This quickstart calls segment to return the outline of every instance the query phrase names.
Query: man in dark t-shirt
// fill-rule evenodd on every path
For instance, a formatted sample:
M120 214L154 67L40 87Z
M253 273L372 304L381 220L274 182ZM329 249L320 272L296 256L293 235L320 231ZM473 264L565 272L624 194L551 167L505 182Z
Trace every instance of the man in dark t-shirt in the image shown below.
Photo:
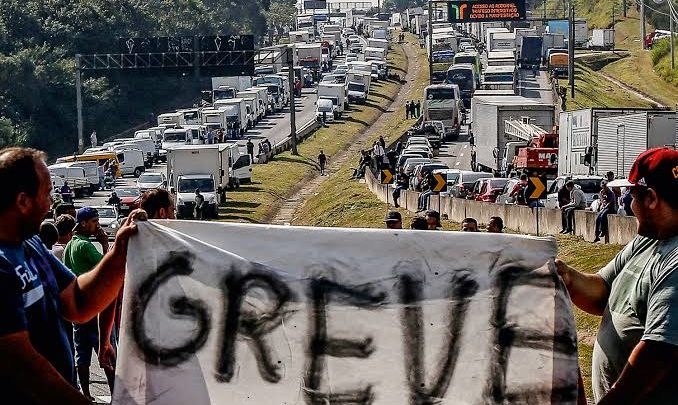
M133 213L118 231L114 247L87 276L78 278L60 263L35 236L43 219L50 210L52 185L43 153L32 149L22 148L0 149L0 182L5 190L0 196L0 289L0 376L0 390L6 403L27 404L47 403L60 404L91 404L75 387L74 370L72 353L63 325L66 320L77 323L89 321L110 304L117 296L122 285L129 237L137 231L132 219L140 214ZM112 356L100 356L101 367L111 367Z

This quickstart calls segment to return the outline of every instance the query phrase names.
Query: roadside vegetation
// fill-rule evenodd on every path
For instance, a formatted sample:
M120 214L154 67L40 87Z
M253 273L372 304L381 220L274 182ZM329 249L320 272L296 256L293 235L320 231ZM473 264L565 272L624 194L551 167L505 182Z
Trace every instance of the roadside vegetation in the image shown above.
M299 155L295 156L288 152L277 155L267 164L254 165L252 183L242 186L238 190L228 193L226 204L220 208L220 220L259 223L269 221L280 207L286 198L290 197L302 185L319 172L316 160L321 148L331 161L333 156L350 146L355 138L365 131L385 111L385 106L394 100L401 87L399 82L387 80L372 84L367 103L363 105L351 104L350 110L344 113L343 117L326 127L318 130L298 146ZM388 56L390 70L403 77L408 65L407 58L401 45L392 43L392 50Z

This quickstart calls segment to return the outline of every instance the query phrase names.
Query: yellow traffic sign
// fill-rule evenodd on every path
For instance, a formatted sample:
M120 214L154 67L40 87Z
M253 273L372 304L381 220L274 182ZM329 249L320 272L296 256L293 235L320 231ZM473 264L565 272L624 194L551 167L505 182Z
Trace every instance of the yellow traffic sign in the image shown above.
M432 176L435 178L436 182L433 188L434 193L435 192L439 192L443 191L446 187L446 178L440 173L436 173Z
M381 171L381 184L389 184L391 183L393 179L393 175L390 170L386 169L385 169Z
M545 177L529 177L529 181L528 186L526 192L528 199L546 199L547 197L546 187L547 181Z

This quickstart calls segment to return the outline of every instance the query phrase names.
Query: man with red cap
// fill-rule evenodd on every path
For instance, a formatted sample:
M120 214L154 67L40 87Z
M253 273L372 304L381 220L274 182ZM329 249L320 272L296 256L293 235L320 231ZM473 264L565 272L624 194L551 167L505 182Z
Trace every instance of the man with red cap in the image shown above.
M596 274L581 273L558 260L557 267L575 305L586 312L603 316L593 351L592 379L594 399L597 404L662 404L675 403L678 396L678 386L675 382L678 375L678 236L678 151L667 148L656 148L644 152L634 161L628 180L614 180L608 187L629 187L633 197L632 208L638 219L638 236L631 242L607 265Z

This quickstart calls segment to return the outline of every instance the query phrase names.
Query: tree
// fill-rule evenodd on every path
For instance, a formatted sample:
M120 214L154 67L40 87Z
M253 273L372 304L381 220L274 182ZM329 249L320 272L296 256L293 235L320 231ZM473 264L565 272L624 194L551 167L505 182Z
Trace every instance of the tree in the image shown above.
M284 27L291 27L295 26L296 4L295 0L273 0L270 4L269 10L264 12L267 21L268 27L269 38L272 42L274 35L277 42L280 38Z

